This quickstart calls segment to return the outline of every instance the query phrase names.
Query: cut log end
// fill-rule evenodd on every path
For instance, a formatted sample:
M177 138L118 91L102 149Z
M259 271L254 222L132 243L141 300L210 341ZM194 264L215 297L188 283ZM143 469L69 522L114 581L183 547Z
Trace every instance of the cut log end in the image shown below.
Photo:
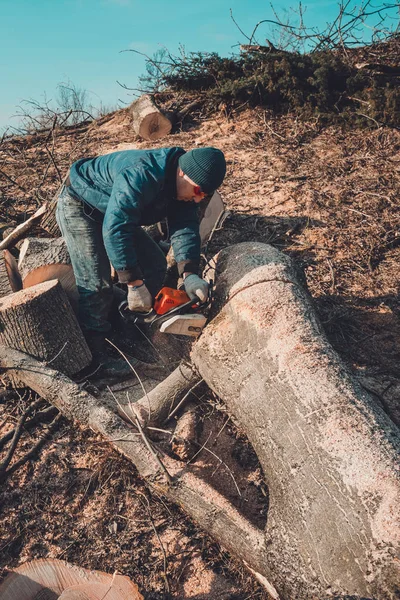
M157 108L150 95L144 95L130 105L133 123L133 128L136 134L147 140L154 140L162 138L169 134L172 128L172 122Z
M53 366L68 375L73 375L88 365L92 357L66 295L58 280L51 280L20 291L0 299L0 342L6 346L26 353Z
M171 122L165 117L160 113L154 113L146 116L141 123L139 129L139 135L145 139L152 141L167 136L171 132L172 126Z

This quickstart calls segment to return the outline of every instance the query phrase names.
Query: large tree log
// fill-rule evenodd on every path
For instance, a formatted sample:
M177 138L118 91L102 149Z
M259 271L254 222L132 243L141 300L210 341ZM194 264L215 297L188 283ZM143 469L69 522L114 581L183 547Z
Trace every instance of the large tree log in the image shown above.
M74 273L69 254L64 238L27 238L22 244L19 257L18 266L21 276L24 289L46 281L58 279L75 310L77 310L78 296Z
M196 474L196 468L186 465L167 456L163 456L163 468L155 454L137 431L123 421L116 413L116 408L112 398L95 397L81 388L64 375L44 365L33 358L15 350L0 345L0 364L12 376L18 376L25 384L54 405L68 418L76 419L83 425L102 435L117 450L134 464L139 473L158 494L162 494L177 504L207 532L231 552L242 557L251 556L253 572L268 590L272 598L278 599L277 593L267 580L264 573L258 573L258 567L266 565L267 555L263 533L246 520L229 502Z
M130 107L133 121L133 128L136 134L147 140L154 140L162 138L169 134L172 128L172 123L167 117L160 112L149 95L143 95L132 103Z
M22 288L22 281L18 269L17 262L13 255L7 250L2 251L4 252L0 252L0 297L2 297L12 293L18 291Z
M52 280L15 293L0 299L0 343L24 352L52 365L64 373L73 375L88 365L91 360L91 354L64 291L58 281Z
M311 303L289 258L270 246L257 243L243 243L224 250L217 257L216 300L223 308L195 344L192 356L195 365L205 380L222 399L247 434L259 458L270 488L270 506L265 534L266 547L265 562L260 570L258 551L247 550L245 559L251 567L267 575L282 597L289 600L352 594L380 600L397 597L400 579L400 562L394 557L400 536L399 515L400 486L398 469L399 431L390 419L358 385L329 344L316 317Z

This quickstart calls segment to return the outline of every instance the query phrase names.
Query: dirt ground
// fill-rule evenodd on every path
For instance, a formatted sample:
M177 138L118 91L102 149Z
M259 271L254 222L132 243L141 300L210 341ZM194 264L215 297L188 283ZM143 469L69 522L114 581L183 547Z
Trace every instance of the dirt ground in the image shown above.
M243 112L228 119L222 114L193 123L155 144L143 143L133 134L126 109L92 124L67 131L3 139L0 148L0 220L5 224L14 224L55 192L59 180L71 162L83 156L130 148L213 145L225 151L229 170L221 193L229 213L221 229L215 233L206 251L208 258L227 245L251 239L269 243L291 255L302 268L319 317L333 347L397 424L400 420L400 352L399 299L400 218L399 214L400 132L371 124L371 129L346 131L335 127L321 128L317 120L304 123L288 117L275 118L262 110ZM2 577L12 568L35 558L59 558L88 568L124 574L134 579L146 599L242 600L268 597L242 566L232 560L178 510L150 492L127 460L120 457L92 432L62 418L56 431L34 457L3 481L0 493L0 565ZM207 445L196 458L196 464L256 526L264 527L268 506L268 491L253 451L210 390L204 389L198 395L201 414L201 445ZM13 428L33 397L28 391L3 391L0 400L0 438ZM44 434L48 425L40 424L23 435L11 464L25 455ZM9 446L0 447L2 461ZM44 400L37 410L47 407Z

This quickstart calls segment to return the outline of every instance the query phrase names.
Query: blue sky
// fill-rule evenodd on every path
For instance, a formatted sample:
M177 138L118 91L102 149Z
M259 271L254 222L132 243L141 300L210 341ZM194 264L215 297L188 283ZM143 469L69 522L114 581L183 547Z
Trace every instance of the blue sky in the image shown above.
M118 85L118 81L135 88L138 76L144 72L145 59L132 52L120 52L132 48L151 55L163 45L173 53L177 52L179 44L183 44L187 51L215 51L225 56L237 51L234 44L246 42L230 18L230 8L239 25L248 34L259 20L274 18L269 2L257 0L171 0L167 2L157 0L0 0L0 131L9 125L18 125L17 119L11 119L22 100L34 99L40 101L46 96L49 100L55 97L58 83L70 81L76 86L88 91L90 101L95 105L118 106L120 100L128 103L134 99ZM327 0L304 0L308 25L322 26L336 16L338 3ZM279 11L296 6L296 1L282 0L273 5ZM259 29L259 42L268 35L267 25Z

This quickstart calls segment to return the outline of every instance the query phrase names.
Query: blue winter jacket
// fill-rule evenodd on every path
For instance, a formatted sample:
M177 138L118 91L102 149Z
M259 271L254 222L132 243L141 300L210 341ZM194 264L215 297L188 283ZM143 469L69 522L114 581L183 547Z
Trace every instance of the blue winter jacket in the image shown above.
M127 282L143 278L132 241L137 227L156 223L167 217L170 238L180 274L187 272L197 273L199 268L200 248L199 223L196 203L180 201L176 200L176 175L179 157L186 151L178 147L150 150L127 150L93 158L81 159L74 163L70 170L69 192L104 214L103 223L103 237L106 250L111 263L118 273L120 282Z

